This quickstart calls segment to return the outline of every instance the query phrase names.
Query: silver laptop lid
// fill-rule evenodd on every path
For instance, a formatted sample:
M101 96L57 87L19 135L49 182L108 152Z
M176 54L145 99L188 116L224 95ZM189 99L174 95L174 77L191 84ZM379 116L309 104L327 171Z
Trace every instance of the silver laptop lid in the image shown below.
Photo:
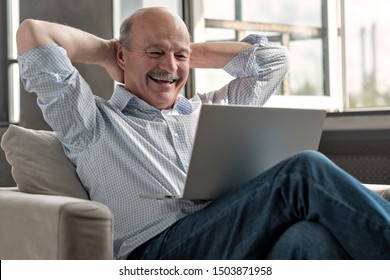
M319 143L326 114L325 110L292 109L239 106L203 105L201 111L184 192L182 198L187 199L213 199L230 190L243 184L283 160L298 152L306 150L317 150Z

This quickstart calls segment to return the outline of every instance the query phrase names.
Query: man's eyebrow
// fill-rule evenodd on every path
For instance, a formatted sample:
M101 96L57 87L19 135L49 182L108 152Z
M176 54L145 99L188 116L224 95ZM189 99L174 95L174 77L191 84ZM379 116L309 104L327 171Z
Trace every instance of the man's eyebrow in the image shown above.
M165 50L169 48L165 45L156 43L154 43L147 46L146 46L145 50L147 51L154 48L159 49ZM177 48L175 48L175 51L190 53L190 48L185 46L181 46Z
M164 49L165 48L164 45L160 44L150 44L148 45L147 45L145 49L149 49L154 48Z

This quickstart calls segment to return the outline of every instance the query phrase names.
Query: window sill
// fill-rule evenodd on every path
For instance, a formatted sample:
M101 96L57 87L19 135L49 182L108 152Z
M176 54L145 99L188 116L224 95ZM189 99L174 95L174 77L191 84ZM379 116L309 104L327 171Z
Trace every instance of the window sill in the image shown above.
M390 140L390 111L372 111L370 112L355 112L333 113L328 113L324 125L323 134L323 138L327 140L374 140L372 139L381 140Z

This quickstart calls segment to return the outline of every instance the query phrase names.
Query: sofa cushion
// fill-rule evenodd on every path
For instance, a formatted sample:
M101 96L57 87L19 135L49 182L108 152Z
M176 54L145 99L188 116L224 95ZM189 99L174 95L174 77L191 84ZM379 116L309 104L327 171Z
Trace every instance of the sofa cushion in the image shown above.
M78 176L74 165L66 156L60 142L57 138L55 132L29 129L14 125L10 125L2 138L1 146L5 152L7 160L12 167L12 175L20 190L27 193L57 195L88 199L88 195L82 185Z

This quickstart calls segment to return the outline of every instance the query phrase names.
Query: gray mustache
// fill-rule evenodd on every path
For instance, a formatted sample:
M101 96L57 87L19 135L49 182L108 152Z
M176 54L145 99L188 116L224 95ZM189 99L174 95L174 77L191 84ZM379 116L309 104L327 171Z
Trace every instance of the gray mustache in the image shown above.
M160 72L150 72L149 75L151 77L158 80L176 80L180 79L180 75L179 77L176 73Z

